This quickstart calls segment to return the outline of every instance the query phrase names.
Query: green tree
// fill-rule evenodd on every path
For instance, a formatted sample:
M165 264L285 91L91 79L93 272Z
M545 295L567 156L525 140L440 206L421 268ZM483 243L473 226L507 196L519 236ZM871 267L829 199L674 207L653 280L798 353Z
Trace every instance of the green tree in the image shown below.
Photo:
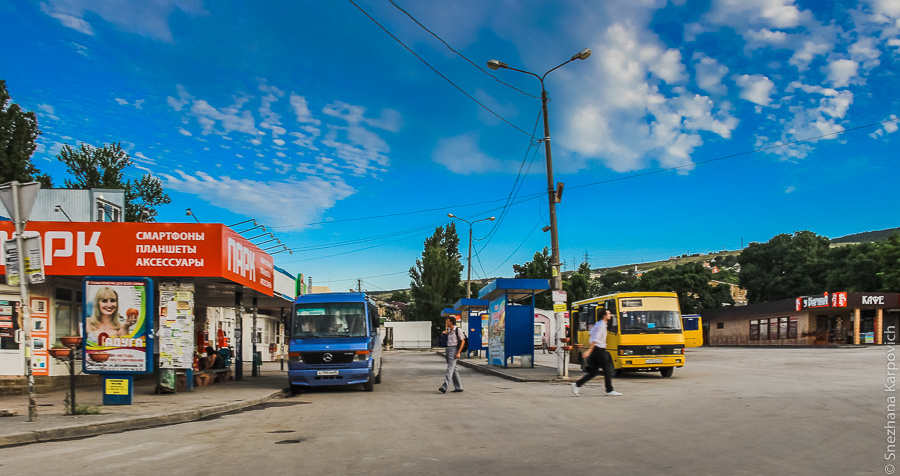
M432 337L436 337L443 325L441 315L443 309L452 305L466 294L461 283L461 275L463 267L459 250L459 240L455 225L452 221L445 227L438 227L433 235L424 241L424 248L421 259L416 259L416 265L410 268L409 274L412 280L410 285L411 307L409 312L410 320L419 321L430 321L434 323L432 327Z
M130 222L145 221L157 215L156 207L172 202L170 197L165 193L160 180L149 173L134 181L124 179L125 169L134 163L118 142L98 148L82 143L77 150L65 144L56 158L67 166L67 171L73 176L72 180L67 179L63 182L67 188L82 189L100 188L113 189L125 189L125 220Z
M591 272L590 265L586 262L582 262L577 271L570 276L569 279L563 281L563 288L567 293L568 304L570 305L575 302L593 297L595 297L595 291L599 288L599 284L594 281L590 276Z
M880 276L882 283L881 289L886 292L900 292L900 234L895 233L887 240L878 244L878 250L877 255L879 264L881 271Z
M33 111L25 111L16 103L9 103L11 97L8 93L5 80L0 80L0 184L15 180L24 183L35 181L39 182L44 189L52 186L51 179L48 175L42 173L34 166L31 159L37 147L36 139L41 133L38 127L37 117Z
M391 295L386 301L393 302L399 302L406 303L410 302L410 297L408 293L404 291L394 291Z
M857 245L838 246L830 249L828 269L826 273L826 289L833 291L868 292L876 291L882 288L882 280L879 272L881 268L879 263L878 246L873 243L861 243Z
M741 266L740 286L747 290L748 299L751 303L773 301L822 292L826 287L826 274L829 264L829 239L809 231L800 231L793 234L779 234L765 243L752 243L740 253L739 261Z
M711 286L712 272L698 263L690 263L673 267L660 267L644 273L635 283L636 291L677 292L682 313L687 314L696 312L701 309L710 309L720 307L724 304L734 304L728 286Z
M535 253L532 260L522 265L515 264L512 266L515 273L515 278L520 279L544 279L549 280L551 276L550 256L548 247L544 247L542 251ZM552 293L544 292L535 295L535 307L541 309L552 309Z

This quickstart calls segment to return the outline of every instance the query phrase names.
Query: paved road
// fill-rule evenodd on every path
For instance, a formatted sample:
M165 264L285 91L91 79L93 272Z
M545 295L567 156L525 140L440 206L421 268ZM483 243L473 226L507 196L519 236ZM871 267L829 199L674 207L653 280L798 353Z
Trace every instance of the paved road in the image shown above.
M884 474L886 439L885 379L887 348L846 349L701 349L688 353L689 365L667 380L656 374L636 375L615 380L622 397L603 397L602 377L582 390L582 397L573 397L567 384L513 382L463 369L464 393L443 395L436 392L443 376L443 360L435 354L397 351L386 354L384 381L372 394L356 388L319 391L276 400L253 410L191 423L74 440L0 449L0 474L156 474L434 474L551 474L558 471L581 474L749 475L794 474L827 475Z

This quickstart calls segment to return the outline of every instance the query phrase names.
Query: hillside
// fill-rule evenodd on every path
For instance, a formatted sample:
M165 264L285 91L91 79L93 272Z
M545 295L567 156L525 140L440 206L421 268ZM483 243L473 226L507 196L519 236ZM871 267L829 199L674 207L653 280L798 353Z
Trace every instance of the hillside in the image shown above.
M831 243L836 244L851 243L874 242L886 240L895 233L900 232L900 227L881 230L871 231L847 235L842 237L831 239Z
M666 260L626 264L612 267L591 269L595 273L605 273L617 271L625 273L636 268L641 271L647 271L661 267L673 267L683 264L708 261L718 256L739 256L742 250L727 251L723 250L706 254L683 255ZM836 238L829 240L834 245L883 241L895 233L900 232L900 227L887 229L863 232ZM479 289L493 278L484 280L473 280L472 289ZM373 297L383 299L389 297L393 291L372 293ZM563 271L563 277L570 276L575 271ZM408 291L408 289L401 289L401 291Z

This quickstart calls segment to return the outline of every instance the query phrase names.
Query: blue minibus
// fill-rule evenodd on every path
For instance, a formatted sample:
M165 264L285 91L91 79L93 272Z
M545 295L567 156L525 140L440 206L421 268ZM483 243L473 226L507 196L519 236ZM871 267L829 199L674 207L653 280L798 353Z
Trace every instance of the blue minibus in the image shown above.
M374 302L363 293L324 293L300 295L293 304L290 332L288 377L291 391L295 394L312 387L361 384L366 391L374 391L374 383L381 383L382 361L382 335L377 307Z

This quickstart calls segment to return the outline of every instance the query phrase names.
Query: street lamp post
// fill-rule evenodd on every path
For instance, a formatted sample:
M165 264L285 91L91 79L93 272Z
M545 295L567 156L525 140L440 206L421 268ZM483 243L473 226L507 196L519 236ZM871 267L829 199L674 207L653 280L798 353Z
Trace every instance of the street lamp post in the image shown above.
M548 185L549 213L551 240L551 291L562 291L562 284L560 270L560 259L556 211L557 195L557 190L554 185L548 111L549 98L544 84L544 80L548 74L577 59L584 60L591 56L590 48L585 48L565 62L549 70L541 76L531 72L511 67L500 61L492 59L488 61L487 66L494 71L501 68L508 69L533 76L541 82L541 93L544 134L543 141L545 146L546 166ZM557 328L557 339L562 333L563 313L554 311ZM560 368L560 376L567 377L569 372L564 358Z
M496 218L493 216L481 219L471 222L456 216L451 213L448 213L448 217L457 219L466 223L469 225L468 261L468 267L466 291L466 297L468 300L471 296L471 266L472 244L472 227L474 223L487 220L493 221Z

